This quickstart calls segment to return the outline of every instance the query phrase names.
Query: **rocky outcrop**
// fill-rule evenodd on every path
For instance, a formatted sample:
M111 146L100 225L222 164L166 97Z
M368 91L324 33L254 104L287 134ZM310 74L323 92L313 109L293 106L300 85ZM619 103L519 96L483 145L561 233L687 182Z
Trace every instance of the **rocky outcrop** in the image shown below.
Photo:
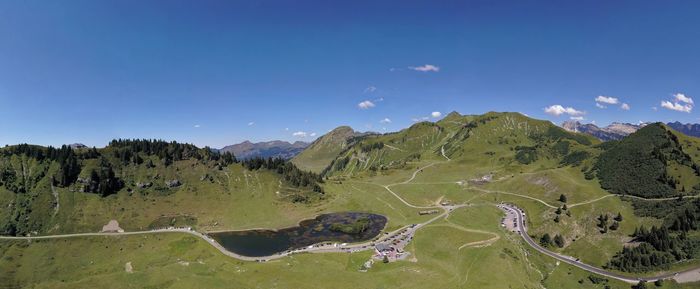
M152 186L153 185L152 182L138 182L137 184L136 182L136 187L142 189L144 189Z
M169 188L172 188L177 187L181 185L181 182L177 179L173 179L175 180L171 180L165 181L165 185Z

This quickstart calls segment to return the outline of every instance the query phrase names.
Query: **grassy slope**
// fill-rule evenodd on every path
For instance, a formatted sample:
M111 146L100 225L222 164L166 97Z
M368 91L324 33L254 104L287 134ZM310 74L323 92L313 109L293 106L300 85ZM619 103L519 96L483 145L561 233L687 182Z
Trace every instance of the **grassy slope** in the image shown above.
M146 194L122 191L115 195L104 198L95 195L72 192L65 190L61 191L61 207L58 224L70 224L74 228L66 228L61 231L93 231L110 219L117 219L124 229L131 230L147 228L150 223L164 216L174 216L183 215L195 217L199 228L203 230L216 230L238 228L275 227L292 225L312 212L314 208L309 206L292 204L284 200L282 195L275 192L285 192L279 188L279 177L273 173L265 171L248 171L237 165L232 165L222 171L211 170L188 161L176 163L173 169L159 171L137 170L135 179L143 178L148 179L146 175L161 175L156 182L177 178L184 184L180 187L161 192L151 190ZM205 174L209 174L213 180L200 181L200 177Z
M346 148L348 139L354 136L355 132L349 127L345 126L341 126L324 135L315 141L299 154L292 159L292 162L301 169L318 173L322 171Z
M0 185L0 206L6 208L28 201L31 212L28 221L37 224L35 231L39 234L49 234L79 232L97 232L111 219L116 219L125 230L145 230L152 224L166 224L175 218L179 225L191 225L203 230L241 229L262 227L271 228L295 225L299 221L313 215L319 210L316 205L294 204L284 198L291 189L285 187L277 174L265 170L249 171L238 164L219 170L193 160L184 160L167 167L158 164L155 168L149 169L144 166L129 165L118 173L120 178L126 181L126 187L114 195L104 197L94 194L79 192L76 185L66 188L54 188L58 195L60 205L57 212L54 208L54 200L49 177L41 178L30 192L16 195ZM31 164L32 159L13 157L10 163L20 171L23 165L28 172L39 171L38 165ZM165 180L180 179L181 187L165 188ZM152 188L140 189L134 185L138 182L153 182ZM1 210L0 216L8 219L11 210ZM81 175L87 176L90 167L89 160ZM177 216L194 219L185 223L178 220ZM203 181L201 176L208 176ZM127 188L134 189L130 193Z
M430 205L441 199L456 202L469 202L472 206L457 211L446 220L441 220L419 232L407 249L417 258L417 262L378 263L367 273L358 272L358 267L369 258L369 253L343 254L310 254L298 255L267 263L240 262L223 256L202 241L178 234L108 238L94 238L33 242L0 242L0 267L7 284L31 285L38 288L123 287L180 288L202 287L321 288L426 288L541 288L541 284L548 288L602 288L589 283L588 273L533 252L517 236L501 229L498 222L503 214L492 205L502 201L513 202L527 211L532 234L562 233L568 241L562 253L577 256L592 264L601 265L622 246L620 242L638 224L654 221L634 218L629 204L613 197L571 208L572 217L564 217L560 223L553 223L554 210L523 196L534 197L556 206L559 193L567 194L569 204L584 202L606 196L596 180L586 181L580 167L559 167L559 156L550 151L554 141L548 141L538 149L539 159L528 166L515 161L515 145L535 146L538 142L530 136L534 132L543 132L551 124L526 118L522 115L490 113L485 116L491 120L465 131L464 124L481 118L451 114L439 123L440 129L425 123L395 134L369 137L362 142L383 142L398 149L387 147L362 155L358 147L349 148L344 155L371 162L361 168L354 162L342 171L334 171L325 186L327 199L313 205L293 206L276 198L275 176L260 172L255 181L241 169L233 167L214 176L214 183L199 183L200 172L183 163L180 172L185 185L174 194L160 197L155 203L122 193L109 199L106 207L88 195L61 191L61 200L75 198L78 207L107 212L73 219L66 215L63 220L99 224L105 216L139 214L124 224L129 228L143 226L159 215L186 211L196 216L202 229L218 221L220 228L281 227L321 212L352 210L380 213L389 218L388 230L430 219L416 213L420 210L407 207L381 186L407 181L417 168L435 164L419 173L411 183L393 186L393 190L409 202L420 205ZM614 214L620 211L624 217L620 230L603 235L598 234L593 217L603 212ZM495 233L500 238L489 246L458 249L463 244L492 238ZM491 173L495 182L480 186L461 182ZM571 150L589 150L593 155L599 152L573 142ZM395 165L391 169L371 171L371 165ZM134 274L124 273L125 262L133 262ZM611 288L630 288L627 284L610 281ZM452 161L446 162L439 149L444 146ZM420 158L406 161L409 153L420 152ZM522 196L501 194L494 191L512 192ZM666 288L683 288L667 282ZM485 232L464 231L456 227ZM4 196L0 187L0 202ZM127 212L119 213L123 206Z
M378 263L367 273L358 272L359 267L369 258L369 253L349 254L305 254L266 263L239 262L226 258L198 239L178 234L108 238L103 237L54 241L0 243L2 255L0 266L5 273L6 285L19 284L34 284L34 288L91 288L98 284L104 288L138 287L143 288L272 288L427 288L538 288L543 269L534 264L518 241L510 239L489 219L500 215L496 209L484 207L471 212L460 212L451 222L474 229L491 230L498 232L502 239L487 247L458 249L462 244L483 238L482 234L464 232L444 226L433 226L417 234L411 248L418 262ZM124 272L126 262L131 262L133 273ZM480 218L471 222L463 220ZM574 269L574 274L582 274Z

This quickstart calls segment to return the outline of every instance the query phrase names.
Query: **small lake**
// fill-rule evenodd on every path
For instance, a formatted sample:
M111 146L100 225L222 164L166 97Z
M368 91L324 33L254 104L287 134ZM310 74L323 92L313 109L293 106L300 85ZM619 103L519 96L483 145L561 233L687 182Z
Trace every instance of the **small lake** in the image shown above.
M251 230L210 233L209 235L225 248L230 251L245 256L254 257L267 256L293 249L302 248L314 244L324 242L333 242L346 243L366 241L376 237L383 230L387 221L386 217L380 215L367 213L344 212L318 215L316 218L302 221L299 226L277 230Z

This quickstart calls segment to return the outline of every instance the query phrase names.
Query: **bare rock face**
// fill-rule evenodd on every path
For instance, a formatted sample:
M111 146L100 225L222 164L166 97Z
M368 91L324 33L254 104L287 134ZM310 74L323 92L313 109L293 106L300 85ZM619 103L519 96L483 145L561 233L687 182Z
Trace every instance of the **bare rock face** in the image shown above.
M136 186L141 189L147 188L152 186L153 185L152 182L138 182L140 183L136 183Z
M560 126L569 131L583 133L591 135L603 141L615 140L619 140L645 126L647 124L638 124L621 123L615 122L605 127L599 127L594 124L583 124L577 121L566 121Z
M178 179L174 179L174 180L165 181L165 185L170 188L177 187L181 185L181 183Z

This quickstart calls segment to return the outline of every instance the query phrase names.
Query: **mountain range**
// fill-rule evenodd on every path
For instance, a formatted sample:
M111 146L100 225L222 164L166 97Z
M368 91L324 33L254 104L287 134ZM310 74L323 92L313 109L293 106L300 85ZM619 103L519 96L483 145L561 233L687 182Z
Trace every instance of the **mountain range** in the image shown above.
M692 123L683 124L677 121L675 122L671 122L667 123L667 125L675 130L680 132L689 136L700 137L700 124L690 124Z
M591 135L603 141L615 140L619 140L645 126L647 123L634 124L613 122L613 123L603 128L591 123L583 124L578 121L566 121L561 124L561 127L571 132L578 132ZM700 124L694 124L690 123L684 124L677 121L666 123L667 126L686 135L694 137L700 137Z
M268 158L268 157L288 159L292 158L304 150L310 143L299 141L292 143L285 141L273 140L275 141L260 142L254 143L249 141L227 146L219 150L221 152L229 152L234 154L238 159L248 159L257 157Z
M603 269L649 276L681 261L699 267L694 248L700 241L700 139L686 136L680 130L692 132L694 126L657 123L641 125L615 123L604 128L570 121L560 126L513 112L490 112L479 115L464 115L454 112L435 122L423 121L389 134L360 133L347 126L338 127L311 143L274 141L261 143L246 142L215 150L174 142L150 140L114 140L102 149L57 148L23 144L0 148L0 235L10 238L41 235L51 239L32 242L10 239L0 243L0 273L0 281L12 289L34 284L53 284L55 277L72 286L85 281L72 270L58 271L57 267L76 268L99 256L94 275L101 280L122 274L163 274L177 269L186 279L199 280L199 272L232 264L257 275L222 274L213 278L233 278L245 288L256 285L248 276L281 276L311 285L320 267L337 279L348 275L347 258L359 258L353 269L403 281L393 275L379 275L390 266L436 272L420 277L447 289L461 286L450 277L455 273L433 269L437 266L511 266L515 268L555 268L556 260L536 253L528 262L524 250L532 245L516 241L517 235L502 228L503 211L495 204L510 203L527 213L529 225L526 233L554 254L574 257L601 270L595 271L573 265L554 280L524 269L503 280L528 280L529 289L545 283L548 288L579 288L581 283L605 282L624 289L630 285L608 277L596 277ZM218 254L210 239L198 240L198 232L216 232L254 228L284 229L310 217L333 212L370 212L387 217L392 223L381 231L385 233L402 228L415 228L404 250L410 253L425 252L416 262L375 262L372 269L363 265L368 255L348 254L303 254L279 258L295 262L292 274L284 262L246 262ZM62 240L64 235L98 232L111 222L130 234L149 234L148 238L141 236L105 236ZM350 277L365 283L352 288L377 287L373 278ZM155 231L164 228L187 228L188 235ZM290 161L250 159L256 156L292 157ZM469 259L471 251L504 258ZM501 286L480 288L521 288L519 282ZM497 277L476 275L484 285ZM33 273L56 270L57 277ZM423 215L442 210L445 217ZM631 235L639 246L627 248ZM620 139L605 143L597 138Z
M561 124L561 127L569 131L583 133L591 135L603 141L615 140L619 140L645 126L645 124L635 124L614 122L606 127L600 127L591 123L583 124L578 121L566 121Z

